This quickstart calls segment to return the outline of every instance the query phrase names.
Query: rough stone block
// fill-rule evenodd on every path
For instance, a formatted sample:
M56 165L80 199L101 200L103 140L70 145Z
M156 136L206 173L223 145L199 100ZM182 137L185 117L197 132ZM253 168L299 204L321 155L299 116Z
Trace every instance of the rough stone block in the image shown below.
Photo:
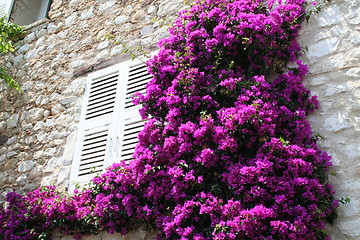
M119 15L121 16L116 17L114 21L115 23L115 24L119 25L127 21L128 19L128 17L123 15Z
M75 12L73 13L68 17L65 19L65 26L69 27L74 24L75 20L76 19L78 14L76 13L78 12Z
M30 160L28 161L24 161L19 163L18 170L18 172L25 173L23 172L27 172L31 170L36 166L36 162Z
M354 31L353 33L349 35L349 40L352 44L357 45L360 43L360 32Z
M109 41L107 40L105 41L104 41L98 44L97 49L100 50L107 48L109 45Z
M100 61L106 60L109 56L109 51L108 49L104 49L106 50L102 50L99 54L96 55L95 60L99 62Z
M153 27L150 25L146 25L148 26L144 26L140 31L140 32L142 36L151 34L153 31Z
M320 12L319 22L320 26L324 27L333 25L341 23L344 19L343 17L344 15L338 6L334 5L333 5L329 7Z
M27 35L24 39L25 44L26 43L30 43L36 39L36 36L34 32L31 32L31 33Z
M113 56L117 55L122 54L123 50L124 50L123 46L119 45L116 46L111 50L110 55Z
M25 144L29 145L35 142L35 137L33 136L27 136L25 139Z
M101 6L100 4L99 11L102 12L108 12L112 9L115 4L115 1L113 0L109 0L111 1L108 1L104 3Z
M20 53L27 53L25 52L29 51L30 47L30 45L26 43L25 45L24 43L23 47L22 45L18 51Z
M350 220L346 220L339 223L339 227L340 231L341 231L345 234L351 237L359 237L360 235L359 221L357 219L354 219Z
M8 129L13 128L15 128L17 126L19 118L19 115L18 114L14 114L12 115L11 116L7 121L7 127Z
M325 123L324 125L326 128L327 129L336 133L337 132L343 131L352 127L352 126L346 113L339 112L336 114L334 113L333 115L329 116L325 119Z
M347 76L358 78L360 77L360 67L355 67L350 69L344 74Z
M6 119L10 118L10 114L6 112L1 112L0 115L0 120L8 120Z
M78 97L76 96L70 96L68 97L64 97L59 100L59 102L63 105L68 105L77 101Z
M121 234L117 233L112 234L105 232L104 232L101 234L102 240L111 240L115 239L120 240L124 240L124 238Z
M330 38L332 39L328 39L322 40L316 43L309 46L308 49L307 56L310 58L317 58L328 55L328 54L332 53L337 50L336 49L339 43L339 39L335 38Z
M50 118L46 120L45 125L47 127L51 127L56 125L56 120L54 118Z
M54 10L59 9L57 8L61 7L63 0L53 0L52 3L51 8Z
M29 109L27 116L27 122L31 123L39 121L43 119L44 115L44 113L45 109L39 108L35 108L30 110Z
M87 10L82 13L81 12L80 18L81 20L85 20L89 19L93 16L93 12L94 8L92 6L91 8Z
M14 65L16 66L20 66L24 64L24 55L22 54L20 54L14 58Z
M9 145L14 144L17 140L17 136L13 136L7 140L6 144Z
M2 121L1 123L0 121L0 131L1 131L5 130L7 126L6 122Z
M55 148L49 148L44 151L44 156L49 157L54 157L56 154L57 149Z
M38 49L34 49L30 51L25 54L24 57L25 60L30 60L35 58L38 57Z
M47 133L43 132L39 132L41 133L38 133L36 137L38 142L43 143L47 136Z
M60 171L57 178L57 183L58 185L62 184L67 180L69 180L70 176L71 167L62 167Z
M42 29L38 31L36 35L36 36L38 39L46 35L47 34L47 30L46 29Z
M327 82L328 80L328 78L326 76L322 75L318 76L317 76L309 78L306 82L310 82L308 83L312 86L318 86L323 84Z
M72 68L79 68L85 65L86 63L86 61L84 60L76 60L72 62L71 62L69 66Z
M56 169L59 165L58 166L59 162L59 159L54 157L52 158L50 158L47 163L44 169L44 172L53 172L55 168Z
M17 184L18 183L24 182L27 178L26 174L21 174L16 180Z
M58 30L58 26L57 25L53 23L49 23L49 26L48 24L47 29L48 33L52 33L57 31Z
M166 0L168 1L163 1L159 6L158 13L157 11L158 16L163 17L170 13L174 13L178 11L182 7L183 3L183 1L173 0Z

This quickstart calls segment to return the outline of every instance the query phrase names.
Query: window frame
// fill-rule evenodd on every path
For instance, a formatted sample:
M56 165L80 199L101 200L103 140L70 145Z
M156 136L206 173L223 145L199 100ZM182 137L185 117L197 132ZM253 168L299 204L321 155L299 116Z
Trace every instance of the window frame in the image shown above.
M38 9L38 10L35 17L34 16L35 21L28 17L22 18L21 19L22 21L27 23L20 23L15 19L19 19L19 16L23 16L25 14L21 14L26 10L18 12L17 12L16 8L14 12L14 7L16 7L16 1L22 1L20 0L0 0L0 15L4 16L5 15L7 20L15 23L19 25L26 25L24 26L30 25L42 19L48 18L48 13L50 9L52 2L52 0L39 0L42 2L33 9ZM24 4L23 1L22 4Z

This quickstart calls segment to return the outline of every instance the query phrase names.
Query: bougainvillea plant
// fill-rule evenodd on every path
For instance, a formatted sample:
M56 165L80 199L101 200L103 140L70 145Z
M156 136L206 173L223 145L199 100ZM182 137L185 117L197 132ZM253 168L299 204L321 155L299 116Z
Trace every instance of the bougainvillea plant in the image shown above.
M9 193L10 207L0 213L0 238L5 239L47 239L54 230L70 234L93 233L103 230L125 234L134 227L145 225L157 229L159 239L192 239L196 240L215 239L321 240L329 238L324 230L326 221L332 221L337 203L333 196L334 192L326 180L326 172L331 164L329 156L318 148L312 131L306 117L318 107L318 102L301 83L308 67L298 60L301 48L296 40L301 23L305 18L306 1L302 0L202 0L195 3L190 10L182 11L170 31L170 36L160 42L160 52L148 62L148 68L153 77L149 84L145 95L137 95L135 102L142 104L141 115L147 120L144 130L139 134L133 162L115 164L99 177L94 178L90 188L67 196L59 194L51 187L37 190L25 196ZM287 67L290 61L294 67Z

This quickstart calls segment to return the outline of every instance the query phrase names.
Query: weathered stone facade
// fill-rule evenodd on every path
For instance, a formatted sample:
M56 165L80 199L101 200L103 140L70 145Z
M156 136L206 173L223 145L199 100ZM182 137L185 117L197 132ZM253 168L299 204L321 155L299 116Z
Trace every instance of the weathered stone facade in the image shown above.
M360 185L359 181L360 167L360 117L359 113L360 105L360 8L360 0L336 0L330 2L319 14L312 17L309 24L305 24L301 34L300 40L303 46L308 48L304 55L303 59L309 66L310 75L305 79L305 84L318 98L321 105L319 110L310 117L313 130L323 137L320 141L320 147L331 155L333 165L332 170L334 174L330 176L330 180L336 190L338 199L348 197L351 201L345 205L341 204L338 210L338 217L332 229L332 240L360 240Z
M85 79L88 73L120 62L130 57L129 54L123 54L123 45L114 43L114 39L105 36L114 36L131 49L141 46L147 50L155 50L157 41L167 35L167 23L171 23L180 9L186 7L182 0L54 0L49 13L50 20L43 20L29 27L27 36L15 44L17 51L5 57L6 65L20 83L25 93L19 93L4 86L0 86L0 187L3 198L7 192L14 188L24 192L31 190L41 185L54 184L64 189L69 185L69 176L75 145ZM335 175L330 177L339 198L350 197L350 203L339 206L339 215L334 226L330 228L333 240L360 240L360 185L359 181L360 169L360 117L359 113L360 105L360 2L356 0L333 0L317 15L313 15L308 24L304 24L300 39L303 46L307 48L302 59L309 65L310 73L305 80L306 84L319 99L322 107L310 118L314 131L324 136L320 141L321 148L332 155ZM149 239L146 233L139 231L123 239ZM115 239L103 233L103 239ZM98 235L88 239L101 239Z
M24 191L28 191L42 185L53 184L66 188L69 183L69 175L78 125L84 85L87 73L120 62L129 57L130 54L123 54L123 45L115 44L115 40L121 40L127 47L133 51L140 45L147 50L155 49L157 41L167 35L167 23L176 17L176 12L184 6L182 1L117 1L113 0L83 1L71 0L73 1L54 1L49 14L50 20L45 19L29 26L27 37L15 43L16 51L5 57L6 65L11 72L21 84L25 93L11 91L5 86L1 86L0 125L1 134L0 161L0 183L2 195L14 188ZM108 39L107 35L116 37Z

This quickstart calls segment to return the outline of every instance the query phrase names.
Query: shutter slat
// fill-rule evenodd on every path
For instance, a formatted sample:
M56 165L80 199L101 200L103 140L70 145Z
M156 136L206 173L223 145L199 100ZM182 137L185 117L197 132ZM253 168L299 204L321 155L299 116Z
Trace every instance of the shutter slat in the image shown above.
M91 91L90 92L90 97L94 96L99 95L99 93L109 92L107 91L111 90L116 89L117 82L115 81L113 82L111 82L111 84L100 86L100 88L95 89Z
M92 167L97 166L103 166L103 162L101 158L93 158L90 162L90 160L81 164L80 167L80 171L84 169L94 168Z
M128 79L127 87L125 97L125 109L128 109L134 106L135 106L132 102L132 97L135 93L139 92L141 93L145 93L146 85L152 77L151 76L147 71L147 67L144 63L140 63L142 64L135 65L131 67L130 68Z
M145 63L141 62L140 62L137 64L132 65L129 72L129 76L131 76L139 72L142 72L147 71L147 67Z
M132 159L133 161L133 155L132 157L133 153L134 152L129 152L131 153L121 155L121 159L127 162L131 161Z
M104 141L99 142L95 143L90 146L87 147L85 146L84 145L82 157L83 155L84 157L89 154L96 152L96 151L98 148L100 152L105 146L106 148L106 142Z
M137 141L137 137L138 133L142 130L140 128L138 129L131 134L128 134L128 132L125 136L124 134L124 141L132 141L134 138L136 142Z
M88 176L86 177L90 176L95 177L97 173L102 171L103 165L95 165L94 167L83 169L80 171L79 172L79 177L83 177Z
M125 127L125 131L124 136L125 136L134 132L138 132L140 128L141 129L144 125L144 121L142 120L134 122L133 122L129 124L126 124Z
M94 105L102 102L107 100L111 100L111 99L115 100L116 93L114 90L113 92L109 92L105 93L101 96L99 96L96 98L89 99L88 105L87 106L88 108L93 106Z
M88 102L86 109L85 120L93 119L100 117L104 117L114 112L116 94L119 82L119 74L112 74L109 76L101 77L103 78L92 79L90 86Z
M95 110L93 109L104 107L109 105L113 105L115 103L115 99L113 98L109 98L111 99L105 99L107 100L95 102L90 105L89 106L88 110L90 111L91 110Z
M126 150L122 151L122 152L121 156L124 157L122 156L132 155L134 151L134 149L130 149Z
M123 151L125 151L129 149L133 149L134 150L138 142L138 140L131 142L130 141L125 144L123 144Z
M102 134L94 135L93 137L86 139L83 146L84 148L90 146L90 147L94 144L96 144L100 142L106 141L108 135L106 134L108 133L104 133Z
M132 157L135 147L138 142L138 133L143 129L145 121L141 120L139 120L139 114L137 114L133 116L134 117L126 120L127 123L125 124L124 129L121 153L120 155L122 160L129 161L133 158Z
M116 75L113 75L109 77L95 80L93 80L90 90L90 92L91 92L101 87L102 86L108 85L112 83L117 82L118 78L118 77L117 73Z
M113 107L108 107L110 108L99 110L101 111L95 111L88 114L87 113L86 120L87 120L97 117L98 117L109 114L113 112Z
M139 82L148 81L153 77L147 73L144 74L139 75L141 74L137 75L139 76L134 76L134 78L130 78L129 81L129 85L131 85L135 84Z
M102 109L107 109L113 107L113 106L115 102L115 100L114 99L111 99L107 100L100 102L101 101L94 103L94 105L89 106L88 111L88 113L93 112L95 112Z
M93 149L92 151L88 151L84 152L83 150L81 157L81 161L80 165L84 162L85 162L90 159L93 158L98 157L105 156L105 149L97 148L99 149Z
M101 77L94 77L92 80L92 85L98 85L100 84L101 86L101 83L105 82L110 79L117 78L118 78L118 73L114 73L110 74L106 74L105 76Z
M80 165L80 169L85 167L82 166L87 166L87 164L96 162L101 164L103 163L104 155L105 154L97 154L99 155L94 155L89 158L86 158L82 159L82 161Z
M146 87L147 82L143 81L141 85L139 84L140 85L131 86L131 88L128 88L127 91L127 96L131 97L134 93L141 91L144 91Z
M116 85L113 85L108 88L104 89L98 89L100 90L92 93L91 94L89 98L89 101L91 101L102 98L108 96L113 93L116 92Z

